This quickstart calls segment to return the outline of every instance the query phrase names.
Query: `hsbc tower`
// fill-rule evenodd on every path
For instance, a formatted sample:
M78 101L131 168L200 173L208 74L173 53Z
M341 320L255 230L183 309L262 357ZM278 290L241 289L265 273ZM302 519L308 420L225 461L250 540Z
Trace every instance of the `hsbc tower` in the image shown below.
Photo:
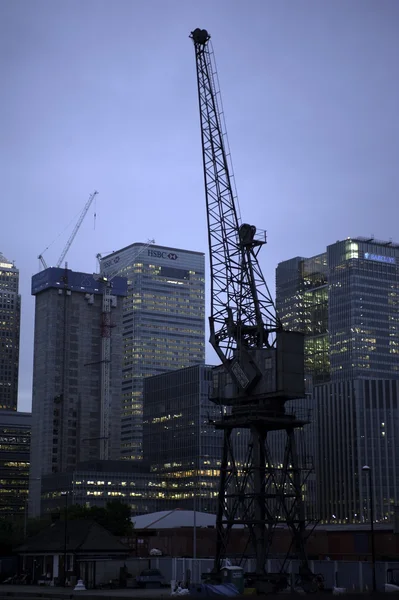
M143 404L143 381L145 377L204 363L205 359L205 259L203 253L142 243L136 243L102 258L101 271L104 275L118 263L125 264L125 255L133 255L133 260L118 274L128 279L128 294L124 300L123 315L123 364L121 398L121 458L137 460L142 458Z

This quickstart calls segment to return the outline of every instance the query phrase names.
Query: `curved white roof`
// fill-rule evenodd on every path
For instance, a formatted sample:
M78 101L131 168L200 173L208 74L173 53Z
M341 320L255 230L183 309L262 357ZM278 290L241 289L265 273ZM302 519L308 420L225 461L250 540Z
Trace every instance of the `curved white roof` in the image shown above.
M194 511L175 509L175 510L155 512L153 513L136 516L131 519L135 529L169 529L183 527L194 527ZM196 527L215 527L216 521L216 515L202 512L196 512L195 515Z

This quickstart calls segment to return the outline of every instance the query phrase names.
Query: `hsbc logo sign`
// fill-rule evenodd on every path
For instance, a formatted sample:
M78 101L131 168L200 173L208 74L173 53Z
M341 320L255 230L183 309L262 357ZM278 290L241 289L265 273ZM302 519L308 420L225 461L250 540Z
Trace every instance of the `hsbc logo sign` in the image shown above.
M105 267L103 268L108 268L111 266L118 264L120 260L120 256L116 256L116 257L106 261L102 262L102 265Z
M177 260L178 256L178 255L172 252L168 252L159 250L148 249L148 256L155 258L159 258L173 260Z

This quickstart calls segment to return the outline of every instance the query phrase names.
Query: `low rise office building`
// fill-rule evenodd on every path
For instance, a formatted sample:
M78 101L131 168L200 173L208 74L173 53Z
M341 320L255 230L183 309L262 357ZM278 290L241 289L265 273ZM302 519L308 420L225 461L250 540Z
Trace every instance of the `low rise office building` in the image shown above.
M99 460L82 462L73 471L43 475L42 481L42 514L63 510L66 505L70 506L76 504L83 506L105 508L107 502L118 499L129 506L133 515L147 513L156 509L158 500L163 494L162 487L156 476L150 473L148 467L141 461L132 461L116 460L104 461Z
M151 472L159 477L164 495L163 500L158 505L160 510L177 508L211 513L217 511L221 461L223 445L223 431L216 429L213 423L222 417L221 407L208 400L212 383L212 366L197 365L144 379L144 427L143 444L145 460L150 464ZM246 431L237 431L232 434L232 442L236 448L237 467L246 455L248 435Z

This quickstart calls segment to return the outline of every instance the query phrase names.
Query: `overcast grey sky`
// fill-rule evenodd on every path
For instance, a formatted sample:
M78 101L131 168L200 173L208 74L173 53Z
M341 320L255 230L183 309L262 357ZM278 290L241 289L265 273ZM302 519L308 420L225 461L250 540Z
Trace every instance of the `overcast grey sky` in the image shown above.
M34 300L30 295L30 278L38 269L37 255L78 215L90 193L97 188L96 227L91 209L67 258L71 269L94 272L96 253L114 250L134 242L153 238L160 244L207 252L206 224L194 53L188 34L196 27L209 29L215 51L243 219L267 230L269 243L263 252L262 265L273 290L275 264L296 255L315 255L328 244L351 235L374 235L378 238L399 240L399 82L399 0L102 0L1 0L0 9L1 132L0 137L1 219L0 250L19 267L22 310L19 409L30 410L31 392ZM55 264L72 229L67 230L45 254L48 264Z

